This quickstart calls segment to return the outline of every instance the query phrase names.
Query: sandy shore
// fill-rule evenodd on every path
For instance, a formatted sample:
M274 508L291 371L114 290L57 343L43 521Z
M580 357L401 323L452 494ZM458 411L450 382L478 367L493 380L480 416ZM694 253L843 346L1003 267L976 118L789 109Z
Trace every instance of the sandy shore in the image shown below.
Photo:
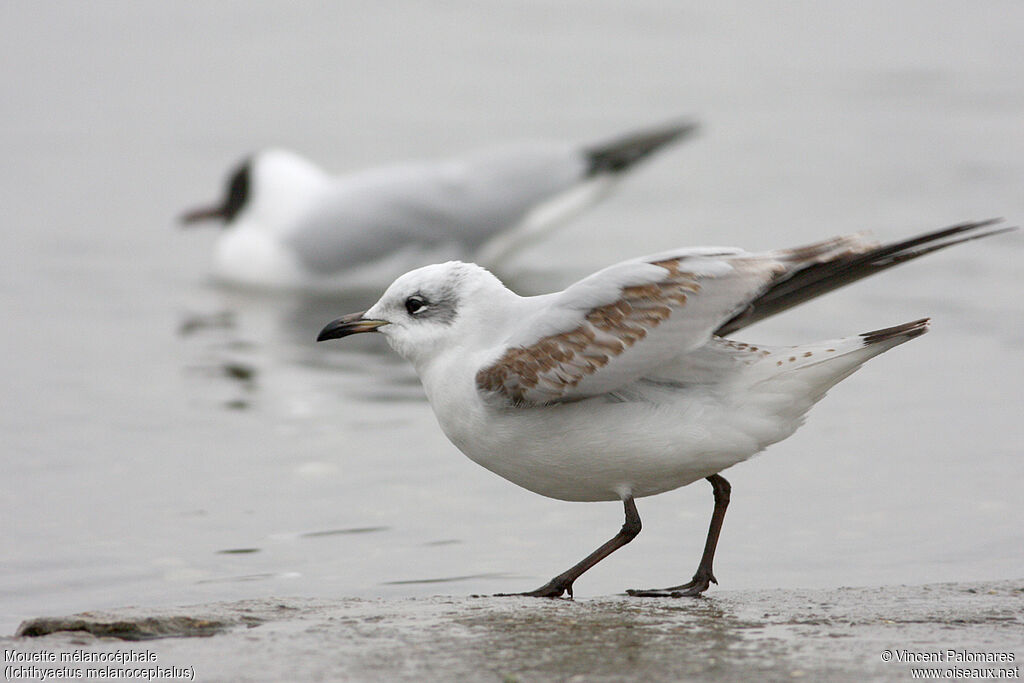
M11 667L22 667L20 675L55 668L96 676L85 668L160 668L164 673L197 680L266 681L299 680L577 681L772 680L911 680L913 667L948 669L1006 669L1004 676L1019 677L1024 645L1024 580L826 590L720 591L700 600L635 599L623 597L552 601L521 598L438 597L426 599L389 600L281 598L158 609L135 607L26 621L15 637L3 638L8 679L14 678ZM958 661L948 650L1013 659L1008 662ZM135 661L82 662L91 656ZM910 663L907 658L934 659L941 661Z

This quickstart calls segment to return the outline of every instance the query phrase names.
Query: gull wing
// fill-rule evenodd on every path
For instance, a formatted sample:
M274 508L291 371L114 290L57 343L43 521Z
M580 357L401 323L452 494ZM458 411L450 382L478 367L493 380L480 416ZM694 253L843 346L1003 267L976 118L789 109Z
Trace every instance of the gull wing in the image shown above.
M327 274L380 258L398 249L426 245L457 244L470 251L497 233L513 226L538 204L579 184L587 169L582 153L569 145L534 143L487 149L462 158L436 162L411 162L365 171L338 179L336 186L322 198L296 224L286 239L308 269Z
M871 248L874 243L857 234L798 248L755 254L736 249L702 248L667 252L614 265L579 281L562 292L542 298L543 305L506 339L505 343L476 375L477 389L486 396L517 406L542 405L579 399L611 392L657 371L659 367L705 345L721 325L743 311L772 284L810 266Z
M747 307L716 330L715 335L723 336L858 280L919 257L954 245L1014 230L1014 226L988 229L1002 220L1000 218L982 221L964 223L887 244L865 243L866 248L848 253L839 253L833 258L818 261L785 278L779 278Z
M647 128L590 146L544 141L525 141L482 149L457 158L437 161L406 162L343 176L291 227L285 238L306 268L325 275L351 268L409 247L460 246L467 256L492 239L520 225L535 210L573 190L592 185L588 181L617 179L668 145L691 136L697 125L684 120ZM608 184L597 184L560 211L569 213L599 200ZM536 222L559 224L560 214L547 212ZM538 232L533 224L528 232Z

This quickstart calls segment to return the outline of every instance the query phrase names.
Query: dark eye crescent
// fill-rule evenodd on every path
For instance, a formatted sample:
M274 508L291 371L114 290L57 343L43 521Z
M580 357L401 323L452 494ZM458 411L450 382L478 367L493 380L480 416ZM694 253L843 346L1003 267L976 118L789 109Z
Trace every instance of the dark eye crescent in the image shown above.
M410 315L415 315L424 311L427 307L427 302L422 297L416 296L410 296L405 303L405 308Z

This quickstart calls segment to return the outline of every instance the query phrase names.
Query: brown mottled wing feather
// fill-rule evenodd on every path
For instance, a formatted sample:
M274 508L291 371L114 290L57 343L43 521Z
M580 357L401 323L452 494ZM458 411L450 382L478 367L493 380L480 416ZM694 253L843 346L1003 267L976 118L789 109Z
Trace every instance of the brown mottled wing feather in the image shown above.
M587 312L579 325L565 332L545 336L530 346L509 348L497 362L481 370L476 377L480 390L499 393L515 404L557 401L589 375L608 365L610 360L619 356L670 317L675 309L684 307L689 295L699 293L701 288L693 274L677 272L658 282L622 287L620 296L615 302L594 307ZM673 262L655 262L656 266L676 266Z
M752 257L735 251L715 254L682 254L620 264L585 279L556 296L526 324L526 329L509 340L497 360L480 369L475 378L479 391L514 405L541 405L605 393L633 381L659 365L706 343L715 327L744 307L783 266L776 259Z

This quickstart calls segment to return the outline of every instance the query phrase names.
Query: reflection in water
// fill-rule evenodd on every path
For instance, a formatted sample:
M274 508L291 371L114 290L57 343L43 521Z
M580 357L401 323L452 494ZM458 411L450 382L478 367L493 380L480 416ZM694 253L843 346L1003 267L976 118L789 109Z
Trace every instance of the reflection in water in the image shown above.
M177 331L194 359L186 368L202 376L205 382L199 387L204 401L211 401L228 410L242 410L256 407L260 400L279 401L286 397L279 383L287 385L286 391L298 401L324 393L340 394L373 402L423 401L423 393L415 376L405 363L391 353L384 339L377 336L353 339L343 345L318 345L315 340L317 334L327 322L345 313L367 309L376 299L377 293L357 293L347 296L331 297L281 293L245 291L217 286L205 290L207 312L191 310L183 315ZM267 380L275 387L272 391L266 390Z
M301 574L294 572L284 572L280 573L259 573L200 580L195 583L200 584L233 583L240 582L251 582L262 581L271 579L292 578L299 578Z
M216 311L211 313L189 312L183 315L178 330L179 335L185 337L204 330L213 329L229 329L235 326L234 314L230 311Z
M361 534L378 532L390 530L390 527L384 526L376 526L372 527L362 527L339 529L301 533L299 536L301 538L312 538L329 536Z
M230 549L218 550L216 554L250 554L257 553L262 550L258 548L236 548L234 549Z
M257 373L254 367L242 363L234 362L228 362L223 365L224 374L231 379L236 380L249 386L254 380Z
M520 575L499 572L497 573L485 573L450 577L432 578L401 580L382 582L382 585L406 585L447 583L460 582L481 579L523 579Z

